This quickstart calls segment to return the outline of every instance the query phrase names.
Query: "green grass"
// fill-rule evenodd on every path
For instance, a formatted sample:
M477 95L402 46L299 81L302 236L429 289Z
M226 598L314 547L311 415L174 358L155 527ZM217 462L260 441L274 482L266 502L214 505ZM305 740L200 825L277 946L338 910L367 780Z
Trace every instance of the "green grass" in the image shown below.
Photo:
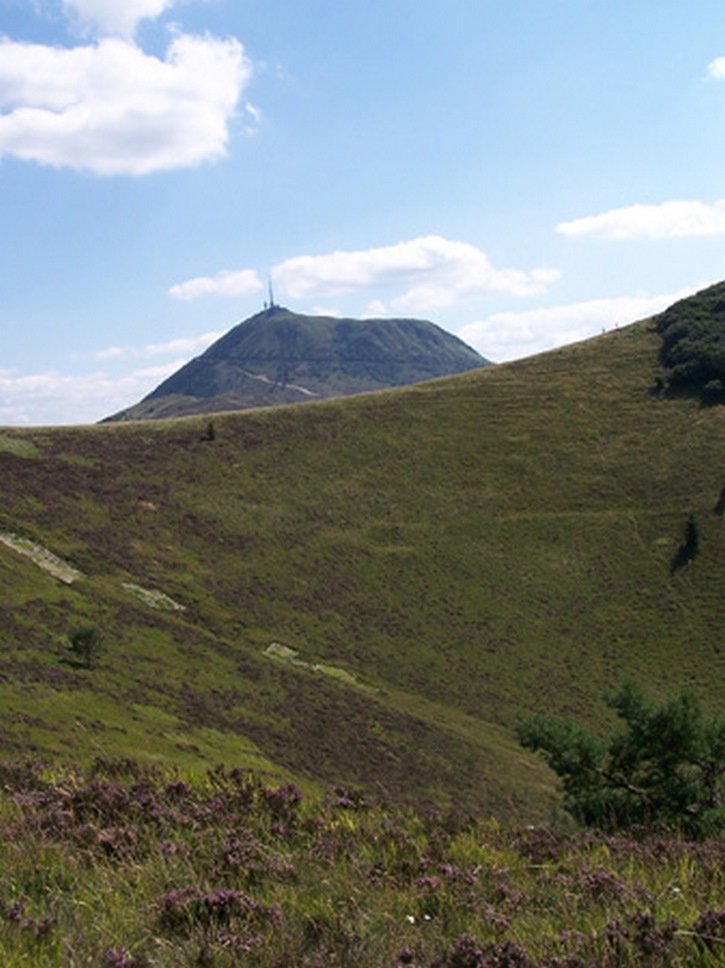
M0 451L27 458L31 458L36 456L40 453L37 448L33 443L14 433L2 433L0 436Z
M100 750L202 769L222 758L279 771L317 789L340 781L362 784L397 802L431 803L534 821L549 817L556 803L556 781L537 758L517 748L510 731L518 711L565 713L596 729L612 724L601 694L624 677L641 682L656 699L690 686L713 712L724 687L720 633L724 623L725 518L713 512L725 482L725 409L653 395L659 339L644 322L553 353L426 384L338 401L214 416L215 440L201 440L209 418L8 431L0 448L0 528L42 545L84 574L68 588L15 551L0 544L0 637L4 658L0 695L0 753L17 756L27 750L85 761ZM108 645L99 668L89 673L68 663L67 635L82 624L103 630ZM700 551L690 568L670 571L690 514L699 524ZM297 652L303 664L273 661L264 652L275 641ZM89 733L73 729L72 709L95 724ZM184 611L153 607L172 600Z

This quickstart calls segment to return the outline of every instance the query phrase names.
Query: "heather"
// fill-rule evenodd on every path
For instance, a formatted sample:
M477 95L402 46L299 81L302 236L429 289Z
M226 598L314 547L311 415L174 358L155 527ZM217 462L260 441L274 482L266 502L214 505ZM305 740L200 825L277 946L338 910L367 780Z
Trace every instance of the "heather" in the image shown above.
M719 965L725 948L722 842L634 830L612 834L568 829L565 824L525 826L474 817L463 811L435 812L382 804L358 788L336 786L321 796L306 796L292 783L270 784L248 771L219 767L187 776L126 760L99 759L85 769L52 767L33 760L0 765L0 820L4 853L0 879L0 961L6 965L207 966L373 966L383 968L483 968L489 966Z

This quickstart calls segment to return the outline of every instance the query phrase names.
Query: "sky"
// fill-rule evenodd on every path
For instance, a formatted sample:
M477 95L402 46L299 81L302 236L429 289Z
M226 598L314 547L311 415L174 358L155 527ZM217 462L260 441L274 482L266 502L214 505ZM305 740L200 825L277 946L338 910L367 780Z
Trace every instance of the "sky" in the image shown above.
M496 363L529 356L648 316L725 276L725 4L720 0L287 0L0 0L0 426L93 423L135 402L244 318L262 309L271 279L276 302L300 313L431 319Z

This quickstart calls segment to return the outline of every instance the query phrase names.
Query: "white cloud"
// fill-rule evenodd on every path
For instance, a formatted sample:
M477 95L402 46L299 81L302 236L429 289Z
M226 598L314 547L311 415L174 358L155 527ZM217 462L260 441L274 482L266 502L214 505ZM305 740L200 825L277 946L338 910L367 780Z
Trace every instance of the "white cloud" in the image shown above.
M225 155L230 125L241 92L252 76L251 66L239 41L179 34L172 39L164 60L148 55L129 41L105 38L96 44L67 49L0 39L0 155L105 175L145 175L152 172L192 166Z
M132 36L140 20L155 18L175 4L178 0L63 0L63 6L67 13L76 17L81 24L95 29L102 34L119 34L125 36Z
M616 297L528 310L520 312L500 312L461 328L457 335L487 358L496 362L517 359L594 336L606 329L643 319L662 311L675 302L704 287L700 285L673 293L650 296Z
M169 289L169 293L172 297L183 300L192 300L205 295L218 295L235 297L262 290L263 285L256 271L251 269L224 270L211 277L196 277L175 285Z
M56 371L24 375L0 374L0 425L54 425L92 423L135 403L185 362L177 360L161 366L141 369L116 377L102 371L80 375L64 375Z
M130 345L109 347L91 354L91 358L97 361L139 359L171 355L188 358L203 351L223 335L225 331L210 331L196 337L175 339L164 343L156 344L148 344L139 347Z
M722 56L712 60L708 66L707 75L711 78L716 80L725 79L725 57Z
M537 270L530 272L514 269L500 269L493 266L484 252L469 243L448 240L439 236L430 235L388 246L356 251L339 251L319 256L298 256L280 263L272 270L275 286L294 299L328 297L356 291L402 289L403 293L392 298L391 307L399 311L419 311L446 307L465 297L490 293L503 293L520 296L541 292L559 276L555 270ZM383 304L379 301L375 304L382 310Z
M248 101L244 106L244 110L251 120L247 127L247 131L252 132L256 130L263 117L261 109Z
M342 311L336 307L324 305L316 305L311 308L311 314L334 318L341 318L343 315Z
M387 312L387 308L384 302L378 299L374 299L369 303L366 311L368 316L375 318L377 318L385 316Z
M402 294L392 297L389 308L378 298L372 303L378 316L392 309L398 311L419 311L446 307L465 297L491 293L524 296L542 292L560 276L556 269L536 269L530 272L513 269L496 269L483 251L468 243L450 241L439 236L431 235L388 246L355 251L337 251L326 255L293 257L274 266L271 273L277 291L295 300L327 298L357 291L403 290ZM224 270L213 276L197 277L173 286L168 292L176 298L191 299L210 294L236 296L262 289L262 284L254 269Z
M105 366L103 370L70 375L54 371L23 375L13 371L0 369L0 425L51 425L93 423L139 401L165 379L223 335L225 331L210 331L195 337L180 338L157 344L114 346L90 354L90 359ZM133 366L133 362L167 357L166 361L149 366ZM127 368L130 360L133 368Z
M559 223L556 228L560 234L574 238L589 237L620 240L641 238L656 239L708 236L725 234L725 199L709 204L695 200L675 200L657 204L639 204L613 209L601 214Z

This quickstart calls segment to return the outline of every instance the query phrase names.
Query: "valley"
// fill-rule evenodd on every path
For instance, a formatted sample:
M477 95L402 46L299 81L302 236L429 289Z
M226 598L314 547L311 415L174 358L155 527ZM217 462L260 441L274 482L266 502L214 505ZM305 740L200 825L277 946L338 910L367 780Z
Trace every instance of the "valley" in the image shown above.
M658 338L648 321L524 361L350 399L213 415L214 440L205 439L206 417L68 428L6 429L2 438L3 505L0 528L49 551L78 572L70 586L6 544L0 545L4 677L0 683L3 754L87 758L99 752L194 768L217 762L261 765L270 777L290 777L312 791L335 782L356 783L401 803L426 801L526 820L546 819L557 801L556 782L543 763L517 745L510 732L518 712L553 711L603 729L611 723L602 695L624 677L643 683L657 696L690 686L712 710L721 698L723 602L720 579L725 557L722 518L713 512L724 484L721 462L725 432L722 408L654 395ZM78 669L67 656L68 636L80 625L102 628L108 647L97 670ZM690 568L671 571L691 515L698 523L701 551ZM299 663L269 659L272 642L301 657Z

